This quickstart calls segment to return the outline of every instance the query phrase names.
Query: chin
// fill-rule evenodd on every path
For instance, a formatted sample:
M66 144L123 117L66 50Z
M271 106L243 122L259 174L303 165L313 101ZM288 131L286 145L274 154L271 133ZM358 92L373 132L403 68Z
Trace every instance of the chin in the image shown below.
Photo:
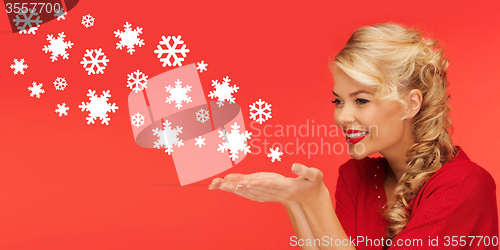
M372 154L364 147L363 147L361 143L357 143L359 144L355 144L349 145L349 147L348 152L351 157L357 160L360 160Z
M361 153L357 153L353 150L349 150L349 155L353 158L357 160L360 160L368 156L368 154L363 153L359 154Z

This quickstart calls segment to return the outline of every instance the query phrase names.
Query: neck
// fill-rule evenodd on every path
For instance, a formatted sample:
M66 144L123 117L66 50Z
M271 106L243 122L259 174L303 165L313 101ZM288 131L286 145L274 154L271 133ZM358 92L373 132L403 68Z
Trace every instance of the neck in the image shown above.
M389 168L398 183L403 174L407 171L407 165L406 161L407 157L406 153L414 143L413 138L411 134L411 129L405 129L402 139L397 143L386 149L385 149L379 153L385 157L388 163ZM411 128L411 124L409 124L406 128Z

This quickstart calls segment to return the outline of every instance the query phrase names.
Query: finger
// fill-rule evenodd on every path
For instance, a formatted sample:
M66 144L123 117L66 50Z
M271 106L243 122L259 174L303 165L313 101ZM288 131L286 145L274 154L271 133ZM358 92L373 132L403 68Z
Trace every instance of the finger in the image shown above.
M214 179L210 185L209 183L208 189L218 189L220 184L226 180L219 178L214 178Z
M219 184L225 181L224 179L217 177L218 178L214 178L211 184Z
M222 183L234 183L232 184L236 185L236 182L227 181L227 180L219 178L217 178L213 180L211 184L209 184L208 189L221 189L219 188Z
M226 181L224 182L219 185L219 189L224 191L233 192L235 191L237 184L238 183Z
M224 177L224 181L225 180L233 182L237 182L243 180L244 176L243 174L236 173L232 173L227 175Z
M323 176L322 172L318 169L314 168L310 168L303 165L299 163L294 163L292 166L292 171L299 176L301 176L312 182L314 182L322 179L324 177Z

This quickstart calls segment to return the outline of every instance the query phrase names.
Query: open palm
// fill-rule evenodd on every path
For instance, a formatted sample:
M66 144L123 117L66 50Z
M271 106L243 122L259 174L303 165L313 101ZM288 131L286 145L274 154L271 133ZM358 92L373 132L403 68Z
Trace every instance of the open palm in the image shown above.
M318 189L325 188L322 179L323 175L318 169L310 168L300 165L294 173L299 175L295 178L286 177L277 173L265 172L261 172L250 174L229 174L223 178L215 178L209 186L209 189L218 189L234 193L248 199L261 202L279 202L284 204L293 201L305 201L316 195Z

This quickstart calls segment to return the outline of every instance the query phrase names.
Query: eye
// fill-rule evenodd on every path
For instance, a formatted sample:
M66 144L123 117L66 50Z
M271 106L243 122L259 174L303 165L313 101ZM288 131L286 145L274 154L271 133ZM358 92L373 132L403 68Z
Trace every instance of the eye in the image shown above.
M357 100L356 98L356 103L362 105L363 105L369 102L369 100L358 98Z
M333 101L331 102L338 105L339 104L343 104L343 102L338 99L336 99Z

